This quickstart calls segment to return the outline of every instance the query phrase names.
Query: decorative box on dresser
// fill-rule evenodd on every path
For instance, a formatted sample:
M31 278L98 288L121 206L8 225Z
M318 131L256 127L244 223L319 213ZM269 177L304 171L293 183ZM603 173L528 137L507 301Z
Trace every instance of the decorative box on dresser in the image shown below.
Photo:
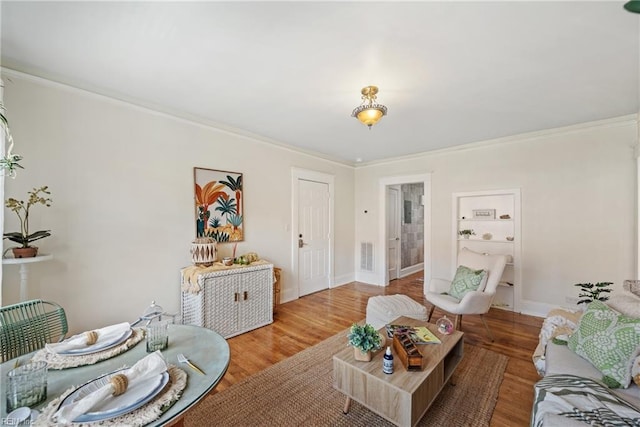
M188 267L182 270L181 275L182 286L181 301L182 317L183 323L206 327L215 331L227 338L273 323L274 274L274 265L263 261L249 266L225 267L217 263L212 267Z

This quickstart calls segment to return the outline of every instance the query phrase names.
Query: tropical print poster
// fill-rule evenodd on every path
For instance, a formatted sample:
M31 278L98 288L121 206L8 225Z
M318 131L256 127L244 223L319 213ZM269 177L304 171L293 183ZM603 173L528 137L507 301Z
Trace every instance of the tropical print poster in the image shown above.
M241 173L223 171L200 168L194 168L196 223L196 237L212 237L218 242L232 242L243 241L243 227L244 221L243 202L243 182Z

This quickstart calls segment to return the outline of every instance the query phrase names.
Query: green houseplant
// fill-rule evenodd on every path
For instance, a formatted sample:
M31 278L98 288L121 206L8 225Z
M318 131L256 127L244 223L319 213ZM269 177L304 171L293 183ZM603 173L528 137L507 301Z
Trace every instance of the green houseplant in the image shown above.
M612 282L599 282L595 284L589 283L580 283L573 285L580 288L580 292L578 296L579 299L577 303L578 305L583 304L587 304L595 300L606 301L610 298L607 294L612 291L608 287L614 283Z
M468 239L471 235L475 235L475 233L473 229L463 229L458 232L459 235L466 239Z
M48 197L50 193L47 186L33 189L27 193L29 197L27 201L19 200L12 198L5 199L5 206L17 215L20 222L20 231L4 233L3 238L19 244L21 246L12 248L15 258L36 257L38 248L30 245L31 243L51 235L50 230L42 230L30 233L29 226L29 216L31 207L37 204L43 205L47 207L51 206L52 199Z
M367 361L371 361L371 352L380 349L382 338L376 329L371 324L359 325L355 323L351 327L350 332L348 335L349 345L354 346L354 356L356 360Z
M7 153L0 158L0 170L2 171L2 175L12 177L10 178L15 178L18 169L25 169L18 163L22 160L22 156L12 153L14 144L8 121L3 113L5 112L4 106L2 103L2 99L0 99L0 129L2 129L2 136L5 140L8 146ZM0 78L0 86L3 90L4 86Z

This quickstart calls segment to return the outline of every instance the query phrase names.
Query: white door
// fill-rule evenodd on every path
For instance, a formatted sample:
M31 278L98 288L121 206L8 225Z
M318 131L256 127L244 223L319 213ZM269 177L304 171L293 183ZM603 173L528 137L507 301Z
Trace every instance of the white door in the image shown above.
M299 179L298 236L298 269L299 295L301 296L329 288L329 250L330 246L329 229L329 187L327 183Z
M387 186L387 258L388 280L390 281L399 278L400 262L400 191L396 188Z

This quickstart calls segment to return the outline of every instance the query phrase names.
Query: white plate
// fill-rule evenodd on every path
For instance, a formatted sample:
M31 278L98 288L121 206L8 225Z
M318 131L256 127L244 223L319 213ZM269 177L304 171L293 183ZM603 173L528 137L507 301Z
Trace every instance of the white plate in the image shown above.
M145 404L155 397L165 387L169 380L169 375L167 371L129 387L125 393L118 396L108 398L94 407L92 411L79 416L73 420L74 423L95 422L101 421L116 417L130 412ZM64 399L59 406L58 410L84 397L109 383L112 376L124 370L122 369L96 379L80 387Z
M121 334L121 335L105 341L99 341L92 345L82 348L72 349L64 351L58 352L58 354L63 355L84 355L102 351L120 344L127 340L132 334L133 330L130 328Z
M27 420L31 416L31 412L30 408L26 407L19 407L7 415L6 420L8 424L13 425L18 425Z

